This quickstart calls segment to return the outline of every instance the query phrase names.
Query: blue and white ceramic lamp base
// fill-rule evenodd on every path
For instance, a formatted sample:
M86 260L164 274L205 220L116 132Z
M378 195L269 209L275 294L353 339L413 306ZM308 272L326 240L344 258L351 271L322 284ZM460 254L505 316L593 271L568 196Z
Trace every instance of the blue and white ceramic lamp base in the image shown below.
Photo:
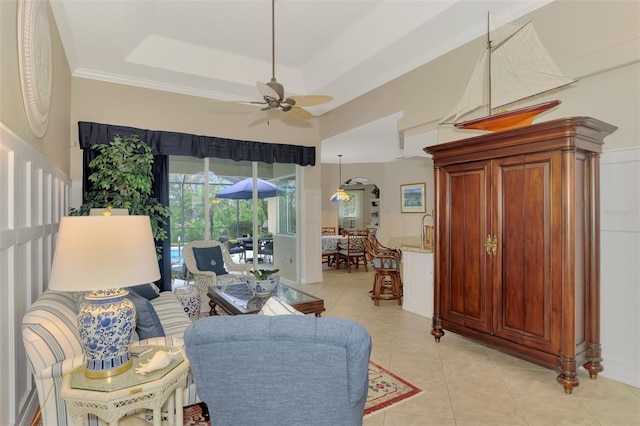
M84 347L86 359L86 365L85 376L92 378L101 378L113 376L127 371L132 365L129 349L136 322L136 314L134 304L125 297L129 291L121 289L110 289L108 290L97 290L84 297L89 301L80 311L78 319L80 338Z
M200 314L201 302L200 294L193 284L189 284L184 286L178 287L174 290L174 292L180 301L185 311L191 320L192 322L198 319L198 315Z

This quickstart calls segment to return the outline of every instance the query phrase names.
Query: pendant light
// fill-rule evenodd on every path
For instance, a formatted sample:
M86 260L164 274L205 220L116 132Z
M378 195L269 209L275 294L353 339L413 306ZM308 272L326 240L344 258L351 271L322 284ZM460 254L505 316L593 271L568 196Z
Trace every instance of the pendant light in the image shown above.
M342 185L341 170L341 160L342 154L338 155L339 159L339 181L340 185L337 191L330 197L330 201L348 201L350 200L350 196L344 191L341 185Z

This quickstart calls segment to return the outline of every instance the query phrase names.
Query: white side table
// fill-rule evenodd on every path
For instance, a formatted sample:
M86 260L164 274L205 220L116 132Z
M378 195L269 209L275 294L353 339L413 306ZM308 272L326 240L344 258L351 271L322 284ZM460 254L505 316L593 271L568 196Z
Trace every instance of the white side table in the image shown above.
M191 320L192 322L198 319L198 315L200 314L201 304L201 300L200 293L192 283L191 284L187 284L183 286L179 286L174 289L174 293L180 301L185 311Z
M144 408L153 410L153 416L154 426L161 426L161 408L168 399L169 425L183 425L183 393L189 369L189 362L183 349L160 346L155 348L152 352L139 358L134 358L134 364L132 368L124 373L109 378L99 379L86 378L82 369L64 377L62 385L61 395L65 401L69 414L77 425L85 424L86 414L93 414L99 417L111 425L117 425L119 419L132 410ZM168 367L142 375L135 373L135 368L144 363L158 350L179 350L180 357L174 359Z

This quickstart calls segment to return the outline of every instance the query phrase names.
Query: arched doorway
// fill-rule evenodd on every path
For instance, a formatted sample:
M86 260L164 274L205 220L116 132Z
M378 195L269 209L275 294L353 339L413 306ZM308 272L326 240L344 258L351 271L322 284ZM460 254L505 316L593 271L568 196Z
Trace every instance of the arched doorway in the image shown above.
M380 223L380 209L379 188L374 182L365 177L355 177L349 179L343 183L342 187L346 193L350 195L351 199L349 201L340 203L338 209L338 221L339 229L348 231L349 230L376 228L376 233L379 237Z

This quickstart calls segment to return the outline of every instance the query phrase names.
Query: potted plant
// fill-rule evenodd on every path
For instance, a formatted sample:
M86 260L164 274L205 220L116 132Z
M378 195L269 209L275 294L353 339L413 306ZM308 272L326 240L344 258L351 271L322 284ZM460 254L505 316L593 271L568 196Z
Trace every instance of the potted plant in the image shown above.
M93 184L92 188L85 196L85 203L77 209L71 209L70 215L75 216L89 215L90 208L104 208L108 206L115 208L125 208L133 215L144 215L150 217L153 234L156 242L162 242L167 238L167 234L163 227L169 214L169 208L164 206L151 194L153 179L153 157L150 146L140 141L137 135L123 137L117 136L109 143L91 146L100 153L88 164L92 171L88 178ZM157 246L158 258L161 259L161 248Z
M247 280L249 287L254 293L255 295L260 296L268 295L272 293L278 285L280 277L277 273L279 269L270 270L262 269L249 271L251 274Z

